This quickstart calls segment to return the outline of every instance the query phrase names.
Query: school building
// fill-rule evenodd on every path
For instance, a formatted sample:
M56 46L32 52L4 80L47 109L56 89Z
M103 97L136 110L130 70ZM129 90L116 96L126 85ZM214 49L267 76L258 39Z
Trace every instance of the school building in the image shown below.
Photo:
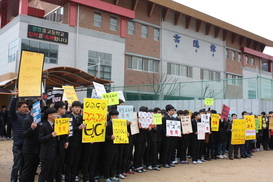
M17 76L21 50L39 51L45 53L45 60L44 69L49 69L57 67L67 67L76 68L99 78L113 81L106 89L111 90L122 90L128 100L163 100L171 99L176 100L199 99L210 97L217 99L259 99L272 100L272 66L273 56L262 53L266 46L273 47L273 41L267 39L195 10L170 0L21 0L0 0L0 87L7 88L5 82ZM91 86L77 89L80 98L91 96ZM6 97L0 96L1 100L6 102Z

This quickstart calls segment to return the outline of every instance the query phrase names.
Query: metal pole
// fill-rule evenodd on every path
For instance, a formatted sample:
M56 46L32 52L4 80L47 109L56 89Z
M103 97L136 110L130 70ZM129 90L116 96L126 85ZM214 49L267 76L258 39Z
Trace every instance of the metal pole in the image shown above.
M98 69L98 73L97 77L100 78L100 58L99 56Z

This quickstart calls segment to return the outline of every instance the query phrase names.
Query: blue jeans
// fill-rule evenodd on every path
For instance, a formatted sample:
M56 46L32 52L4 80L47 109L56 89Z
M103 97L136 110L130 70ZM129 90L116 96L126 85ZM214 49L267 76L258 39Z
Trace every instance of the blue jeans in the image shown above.
M13 145L12 152L13 150L13 162L14 162L12 167L11 176L11 182L17 182L18 176L18 171L20 174L23 166L23 158L22 149L22 145Z
M224 155L225 154L226 146L227 142L222 142L218 144L218 154L220 155Z

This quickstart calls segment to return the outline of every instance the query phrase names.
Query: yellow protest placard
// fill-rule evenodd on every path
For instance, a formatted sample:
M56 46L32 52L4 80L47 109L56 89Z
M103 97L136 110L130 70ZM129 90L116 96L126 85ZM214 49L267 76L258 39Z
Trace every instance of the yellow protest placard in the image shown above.
M262 116L258 116L258 118L260 121L259 126L259 130L263 130L262 129L263 122L261 121L263 121Z
M78 99L77 95L73 86L62 86L62 87L64 90L64 94L67 100L70 105L74 102L72 101L78 101Z
M44 53L33 52L29 51L22 51L20 63L19 73L18 80L18 88L19 92L18 96L21 97L29 97L40 96L42 95L41 91L42 85L41 79L42 81L42 76L44 61Z
M107 111L107 100L97 99L88 98L84 98L83 123L87 126L83 129L82 134L82 143L97 142L104 142L105 140L106 123Z
M210 106L214 104L214 98L205 98L205 105Z
M255 116L253 115L249 115L251 116L246 116L244 117L245 119L246 134L245 139L248 140L255 140L256 138L256 133L255 126L256 128L255 120Z
M128 144L129 142L128 137L127 124L127 120L123 119L112 119L113 129L113 134L115 137L114 142L113 140L114 144Z
M55 119L54 127L54 131L58 134L56 135L67 135L69 131L69 128L70 118L57 118L59 119Z
M219 131L219 114L212 114L211 117L211 131Z
M155 125L162 125L162 115L160 114L153 114L153 120Z
M245 142L245 120L243 119L234 119L232 122L232 131L231 140L231 144L234 145L244 144Z
M119 104L119 97L118 92L111 92L109 93L101 94L102 99L108 100L108 105L115 105Z

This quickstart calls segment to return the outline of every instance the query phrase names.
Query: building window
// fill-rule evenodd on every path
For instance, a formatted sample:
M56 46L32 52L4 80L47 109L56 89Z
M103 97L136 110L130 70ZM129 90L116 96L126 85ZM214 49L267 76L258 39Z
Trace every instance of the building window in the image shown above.
M22 39L22 41L21 46L22 50L36 51L43 52L45 55L45 59L44 61L45 63L58 64L58 50L59 46L55 44L51 44L42 42L35 41L24 39Z
M135 27L134 26L134 22L128 21L128 34L134 35Z
M254 57L251 57L251 65L255 66L255 61Z
M238 61L241 62L242 62L241 58L241 54L239 52L238 55Z
M170 63L168 63L167 66L167 74L170 75L182 76L192 78L192 67L187 66L183 65L176 64Z
M209 70L201 69L200 72L200 79L205 80L219 80L220 78L220 72L213 71Z
M268 70L269 65L267 60L262 60L262 70L264 71L268 71L269 69Z
M57 9L44 16L46 20L48 20L56 22L62 22L63 20L64 9L65 8L61 7Z
M116 31L117 31L118 23L117 17L111 16L110 19L110 29Z
M144 38L148 38L148 27L146 25L142 25L142 31L141 36Z
M103 78L101 79L111 80L111 72L112 58L112 54L111 54L100 52L93 51L89 50L88 53L88 73L96 77ZM100 75L98 75L98 72L100 72ZM100 63L100 66L97 65ZM98 70L99 69L101 70Z
M232 60L236 60L235 53L236 52L232 51Z
M94 15L94 26L96 26L101 27L102 25L102 16L100 12L95 12Z
M246 54L245 59L246 64L249 64L248 56Z
M159 41L160 39L160 30L156 28L154 28L154 39L155 41Z
M134 56L127 56L127 68L130 69L144 71L158 73L159 71L159 61L151 59L138 57Z
M231 74L226 74L227 82L229 84L242 86L242 76L233 75Z
M229 57L229 50L227 48L225 52L226 54L226 59L230 58Z
M9 44L8 57L8 62L12 62L16 60L16 56L18 48L18 40L16 40L14 41Z

